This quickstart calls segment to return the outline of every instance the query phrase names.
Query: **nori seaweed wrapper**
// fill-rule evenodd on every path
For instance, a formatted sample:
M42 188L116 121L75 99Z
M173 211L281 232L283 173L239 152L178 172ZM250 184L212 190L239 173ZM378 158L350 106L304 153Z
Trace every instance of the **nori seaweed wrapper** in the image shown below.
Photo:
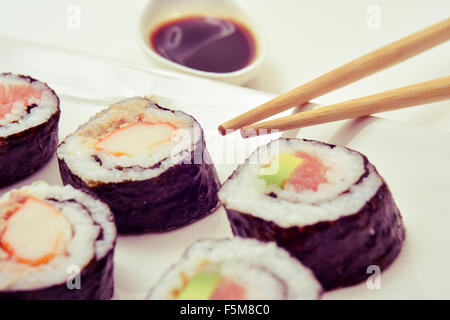
M0 300L106 300L111 299L114 293L113 266L113 256L114 248L104 257L97 261L93 261L81 271L81 289L68 289L67 284L65 283L41 289L25 291L8 291L4 292L0 291Z
M0 187L11 184L30 175L36 171L49 161L55 152L58 144L58 124L60 116L59 99L53 90L47 86L55 96L58 102L57 111L45 122L17 133L4 137L0 137ZM19 78L28 78L31 82L38 81L30 77L20 75Z
M244 237L255 238L262 241L274 241L300 260L303 264L312 269L325 290L330 290L335 288L353 285L366 280L371 274L367 273L367 268L371 265L376 265L382 270L386 269L400 253L405 236L405 231L400 213L384 180L382 184L375 193L358 212L332 221L323 221L310 225L284 228L271 221L265 220L247 213L225 208L234 235ZM363 154L366 166L370 165ZM232 179L236 172L228 179Z
M99 183L94 186L89 186L79 177L72 172L63 159L59 158L59 166L62 180L64 184L68 184L94 195L104 202L108 204L114 214L117 228L119 233L128 234L134 234L146 232L159 232L171 230L194 222L204 217L215 210L218 205L218 192L220 185L216 170L206 149L203 133L190 154L189 159L181 161L156 177L147 180L137 181L125 181L117 183ZM195 163L197 159L203 159L200 164Z

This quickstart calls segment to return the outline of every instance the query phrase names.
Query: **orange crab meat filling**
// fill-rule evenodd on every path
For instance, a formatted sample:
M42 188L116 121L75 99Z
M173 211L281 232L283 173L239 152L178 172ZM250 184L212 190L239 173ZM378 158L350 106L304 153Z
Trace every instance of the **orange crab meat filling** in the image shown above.
M0 246L13 258L20 262L35 266L47 263L51 260L58 254L64 252L69 241L72 233L70 224L62 214L55 208L44 202L34 198L28 198L26 201L7 217L6 223L0 238Z
M0 119L3 119L7 114L11 112L13 108L15 103L20 103L25 106L27 106L30 104L29 100L33 98L40 99L43 91L33 88L32 86L23 84L17 85L4 85L0 84Z
M141 123L136 123L126 127L118 129L106 137L96 143L95 148L100 151L105 151L118 156L124 155L133 156L148 154L155 147L164 143L171 141L173 135L177 128L173 124L167 123L159 123L143 122Z

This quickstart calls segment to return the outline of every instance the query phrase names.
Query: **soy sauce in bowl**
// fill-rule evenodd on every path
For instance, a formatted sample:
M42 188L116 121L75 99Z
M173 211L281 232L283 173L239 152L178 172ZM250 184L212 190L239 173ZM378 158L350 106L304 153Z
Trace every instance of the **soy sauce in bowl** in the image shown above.
M255 56L256 48L256 42L251 32L243 25L230 19L204 16L194 16L168 21L159 26L150 33L150 43L154 51L160 55L174 62L194 69L208 72L225 73L236 71L245 67L251 63Z

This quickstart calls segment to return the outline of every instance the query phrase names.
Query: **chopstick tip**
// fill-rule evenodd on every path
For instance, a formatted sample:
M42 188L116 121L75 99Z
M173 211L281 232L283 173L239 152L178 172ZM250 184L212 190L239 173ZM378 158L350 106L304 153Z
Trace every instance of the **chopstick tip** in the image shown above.
M224 136L228 134L232 133L236 131L236 129L232 128L227 128L223 124L218 126L218 130L221 135Z
M218 130L221 135L224 136L228 133L224 126L223 125L219 125Z

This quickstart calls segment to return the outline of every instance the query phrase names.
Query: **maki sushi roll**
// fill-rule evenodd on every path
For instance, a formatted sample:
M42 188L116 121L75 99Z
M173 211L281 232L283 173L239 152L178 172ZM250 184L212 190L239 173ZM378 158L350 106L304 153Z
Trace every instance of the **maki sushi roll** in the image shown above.
M57 148L58 138L58 123L60 115L59 99L53 90L43 83L30 77L8 73L0 73L0 187L11 184L33 173L45 164L52 156Z
M109 205L115 216L116 224L120 233L136 233L165 231L189 224L207 215L216 209L218 202L217 193L220 185L215 168L206 149L203 131L194 118L182 112L163 108L149 99L137 97L125 100L112 105L92 118L75 132L62 141L57 151L61 176L64 184L69 184L93 194Z
M375 168L364 155L347 148L310 140L292 139L279 139L259 148L249 159L234 172L224 184L219 193L219 197L225 207L234 235L255 238L264 241L274 241L300 260L303 264L312 269L324 288L328 290L338 287L353 285L368 278L367 268L372 265L376 265L382 270L389 266L398 255L405 237L405 231L401 216L388 187Z
M273 243L265 243L250 239L236 237L231 239L200 240L190 246L179 261L170 268L160 279L149 294L148 299L155 300L304 300L319 299L322 289L312 272L284 250L278 247Z
M11 191L0 198L0 299L110 299L114 293L113 272L113 255L116 238L116 230L111 212L105 204L84 193L69 186L64 187L52 186L42 182L38 182L26 187Z

